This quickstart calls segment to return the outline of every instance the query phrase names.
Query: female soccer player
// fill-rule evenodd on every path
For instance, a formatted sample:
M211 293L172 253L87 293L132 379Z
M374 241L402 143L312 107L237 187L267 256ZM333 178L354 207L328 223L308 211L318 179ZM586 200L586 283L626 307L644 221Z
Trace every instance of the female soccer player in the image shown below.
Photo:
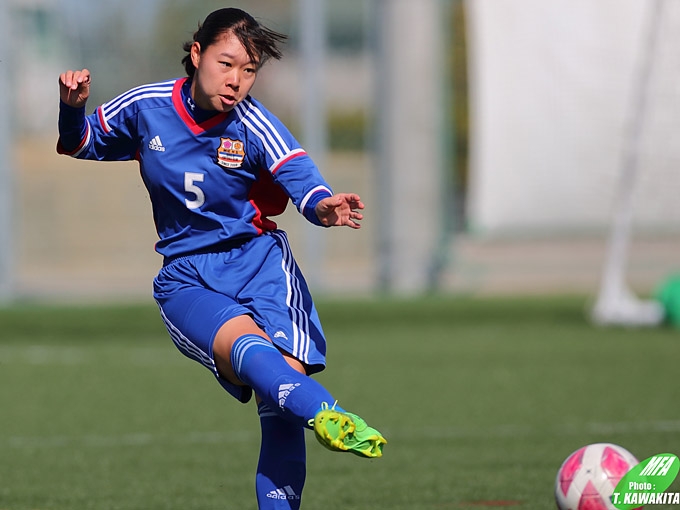
M359 417L340 408L331 394L308 375L325 369L325 337L307 285L293 257L285 233L269 218L284 211L289 198L306 219L317 225L360 228L362 201L356 193L333 193L310 158L280 121L249 94L261 66L269 58L281 58L278 46L287 37L263 26L243 10L227 8L212 12L184 48L185 78L139 86L98 107L94 113L86 117L85 108L92 78L86 69L61 73L58 152L82 159L122 161L136 159L150 197L158 236L156 250L164 257L163 266L154 281L154 296L170 336L181 352L211 370L220 384L233 396L245 404L255 392L263 435L256 478L259 509L299 508L305 477L304 427L313 429L317 439L330 450L350 452L365 458L381 457L385 438Z

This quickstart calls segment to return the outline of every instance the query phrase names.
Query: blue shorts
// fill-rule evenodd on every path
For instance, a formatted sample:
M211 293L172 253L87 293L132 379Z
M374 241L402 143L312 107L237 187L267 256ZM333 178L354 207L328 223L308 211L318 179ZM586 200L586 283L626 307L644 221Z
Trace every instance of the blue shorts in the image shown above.
M325 368L326 341L309 289L293 257L285 232L277 230L263 234L227 251L214 253L202 253L179 258L170 262L161 269L154 281L154 297L159 307L162 318L174 343L182 353L211 370L225 389L240 401L246 402L252 397L252 390L247 387L233 385L219 375L213 357L213 341L220 327L230 319L245 314L250 315L269 337L275 345L303 363L309 375Z

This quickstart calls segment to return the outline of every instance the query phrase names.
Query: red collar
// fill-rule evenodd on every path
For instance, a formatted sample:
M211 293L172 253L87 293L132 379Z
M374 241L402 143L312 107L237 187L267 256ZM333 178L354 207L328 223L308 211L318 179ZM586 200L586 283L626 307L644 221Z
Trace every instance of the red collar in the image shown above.
M176 81L173 88L172 99L174 107L181 118L190 130L197 135L206 131L225 121L229 114L230 113L219 113L213 117L199 124L194 119L188 111L186 106L182 98L181 88L188 78L185 77Z

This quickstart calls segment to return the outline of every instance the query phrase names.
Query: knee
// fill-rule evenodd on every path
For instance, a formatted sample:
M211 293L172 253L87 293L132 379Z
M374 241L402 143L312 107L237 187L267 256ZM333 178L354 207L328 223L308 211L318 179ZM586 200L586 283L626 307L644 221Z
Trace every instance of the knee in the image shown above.
M243 385L236 375L231 364L231 352L235 341L240 337L244 335L251 334L256 335L271 341L264 331L260 329L250 316L244 315L231 319L221 326L214 338L213 345L213 357L218 371L220 375L234 384Z

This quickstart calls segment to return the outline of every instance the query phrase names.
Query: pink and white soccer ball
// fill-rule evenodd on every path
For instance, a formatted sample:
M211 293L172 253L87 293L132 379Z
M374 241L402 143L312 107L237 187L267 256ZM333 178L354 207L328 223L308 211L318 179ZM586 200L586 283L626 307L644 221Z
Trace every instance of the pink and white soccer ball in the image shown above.
M555 495L557 506L560 510L616 510L611 501L611 497L620 479L639 462L629 451L618 445L607 443L597 443L585 446L577 450L567 457L561 466L557 474L555 486Z

